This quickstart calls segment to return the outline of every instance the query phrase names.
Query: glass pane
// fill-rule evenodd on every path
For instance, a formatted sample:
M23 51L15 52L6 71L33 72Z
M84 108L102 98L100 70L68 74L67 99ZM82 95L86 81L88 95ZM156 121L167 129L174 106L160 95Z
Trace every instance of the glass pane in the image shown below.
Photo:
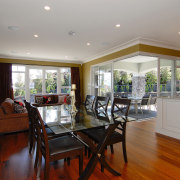
M24 99L25 93L25 73L14 73L13 71L12 75L13 87L14 93L14 97L23 97Z
M61 86L71 86L71 74L68 72L63 72L65 73L61 73Z
M17 71L17 66L13 65L12 66L12 71Z
M57 93L57 70L46 70L45 77L46 91L46 93Z
M169 96L171 95L172 79L172 68L173 62L172 60L162 59L160 61L160 96Z
M25 66L17 66L17 70L23 72L25 72Z
M111 64L107 64L109 65L100 66L99 69L99 95L102 96L107 96L111 97Z
M71 89L72 88L61 88L61 93L70 93Z
M93 70L93 77L94 81L93 79L94 85L93 90L94 88L94 93L92 93L96 96L98 96L99 86L99 81L98 83L99 79L99 68L98 67L94 67Z
M177 60L176 63L176 92L177 96L180 96L180 60Z
M42 70L38 69L30 69L29 72L30 83L29 84L30 92L31 96L33 94L42 94Z
M148 72L145 74L145 82L146 80L145 91L146 93L150 93L151 91L151 94L157 95L157 66L156 69Z
M65 73L71 73L71 69L69 68L60 68L60 72L63 73L67 72Z

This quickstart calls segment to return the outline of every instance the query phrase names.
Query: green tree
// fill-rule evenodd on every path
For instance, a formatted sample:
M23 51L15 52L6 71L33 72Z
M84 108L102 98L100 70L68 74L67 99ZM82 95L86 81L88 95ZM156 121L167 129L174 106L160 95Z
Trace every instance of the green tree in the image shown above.
M166 84L168 80L169 81L171 78L170 69L166 67L162 67L160 70L160 84Z

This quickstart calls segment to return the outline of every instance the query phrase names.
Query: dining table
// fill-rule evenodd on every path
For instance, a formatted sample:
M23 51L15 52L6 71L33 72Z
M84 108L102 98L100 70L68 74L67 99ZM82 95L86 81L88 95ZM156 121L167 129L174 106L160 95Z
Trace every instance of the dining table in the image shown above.
M109 112L106 113L89 108L87 108L83 105L79 106L78 110L75 116L72 116L71 110L72 110L70 105L60 105L56 106L49 106L37 107L45 124L52 130L55 135L61 135L69 133L83 143L87 147L91 149L92 155L85 169L81 175L80 174L79 180L83 180L89 178L93 172L98 162L99 161L103 167L116 176L118 176L121 174L115 170L107 163L103 154L108 138L114 131L120 123L133 121L136 119L132 118L118 115L119 114L113 114L113 115ZM98 145L95 145L89 137L83 133L84 130L96 128L100 128L102 127L106 127L107 131L106 135Z

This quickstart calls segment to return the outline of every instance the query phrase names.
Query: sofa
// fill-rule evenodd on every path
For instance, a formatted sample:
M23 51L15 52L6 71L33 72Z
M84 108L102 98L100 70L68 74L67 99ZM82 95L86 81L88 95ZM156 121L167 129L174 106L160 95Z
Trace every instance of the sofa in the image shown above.
M6 133L22 131L30 129L29 128L29 121L28 114L25 108L23 108L23 110L24 112L18 113L15 107L19 107L18 106L12 99L8 98L4 100L0 106L0 134L2 133Z
M32 104L32 105L37 107L48 106L53 106L60 105L64 104L64 100L66 96L68 102L69 101L70 101L69 97L70 98L69 94L61 93L63 94L52 94L48 95L50 94L46 95L35 95L34 100L35 98L35 103Z

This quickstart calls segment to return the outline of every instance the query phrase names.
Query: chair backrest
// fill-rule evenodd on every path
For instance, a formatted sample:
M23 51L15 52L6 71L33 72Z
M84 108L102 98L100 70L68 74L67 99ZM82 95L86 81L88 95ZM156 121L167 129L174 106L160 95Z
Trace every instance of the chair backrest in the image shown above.
M144 95L141 101L141 105L149 105L151 97L151 95L147 94L149 95Z
M112 115L115 113L117 113L123 116L126 116L127 117L129 112L131 101L130 99L118 98L114 98L114 100L112 104L111 111Z
M87 109L91 108L92 109L94 105L95 100L95 96L91 95L87 95L86 97L85 104L86 108L89 108Z
M149 105L152 105L156 104L157 97L151 97Z
M37 134L37 142L44 157L47 156L49 156L49 150L48 139L44 124L40 114L37 108L33 106L30 106L30 116L32 116L34 120L35 130L35 131Z
M26 100L24 100L25 106L28 112L29 121L30 129L33 123L33 118L34 117L30 116L30 109L31 105L29 101L28 103Z
M107 112L108 102L109 104L110 97L107 97L97 96L95 102L95 110L98 111L100 110L101 111Z

